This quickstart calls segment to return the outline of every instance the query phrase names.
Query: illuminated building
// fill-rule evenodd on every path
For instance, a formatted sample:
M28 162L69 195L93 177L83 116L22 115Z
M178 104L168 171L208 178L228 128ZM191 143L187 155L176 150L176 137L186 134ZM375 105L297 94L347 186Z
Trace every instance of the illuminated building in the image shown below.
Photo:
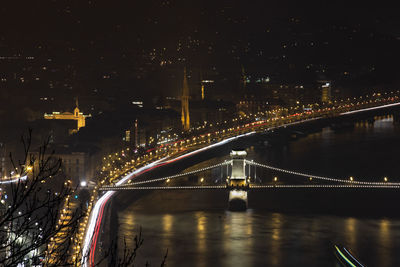
M78 132L80 128L85 127L85 121L86 117L91 117L91 115L85 115L81 112L80 111L78 105L78 99L76 99L76 106L73 113L67 112L59 113L61 112L54 112L51 114L44 113L44 118L46 119L65 120L76 120L77 122L77 128L75 129L70 129L69 132L71 134Z
M138 121L139 120L135 119L134 126L128 130L125 131L125 135L124 140L128 143L132 144L133 147L137 147L141 144L139 144L138 127ZM145 139L144 137L143 139Z
M125 140L126 142L130 142L131 141L131 137L130 134L131 136L131 131L130 130L126 130L125 133Z
M62 153L57 153L55 156L60 158L63 163L62 167L64 172L68 179L72 180L74 186L78 185L81 181L85 181L92 177L86 177L89 170L88 165L89 162L87 154L82 152L59 151Z
M61 160L61 167L62 173L66 176L66 180L71 180L73 186L77 186L83 181L89 182L94 175L92 167L93 165L92 159L87 151L71 147L69 145L61 144L57 144L48 147L56 152L49 158L52 164L56 162L57 160ZM38 170L40 162L36 160L34 164L34 169ZM36 150L31 153L37 158L39 157L39 151Z
M189 106L189 90L186 73L186 69L185 67L184 72L183 87L182 91L181 104L181 118L182 126L184 131L188 131L190 128Z
M205 100L205 85L207 84L211 84L215 82L212 80L202 80L201 83L201 100Z
M321 102L324 104L330 103L331 101L331 83L328 81L323 81L323 84L321 86Z

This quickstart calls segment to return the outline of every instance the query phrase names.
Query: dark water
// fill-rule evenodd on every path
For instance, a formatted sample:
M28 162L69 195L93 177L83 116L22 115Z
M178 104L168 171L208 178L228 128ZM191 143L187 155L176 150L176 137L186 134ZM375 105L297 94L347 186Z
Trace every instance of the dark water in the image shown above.
M227 194L219 192L153 192L136 199L129 193L120 194L118 198L113 204L114 213L118 218L111 218L120 225L110 232L112 236L125 236L129 247L133 239L141 225L145 244L139 250L137 260L138 266L143 266L146 260L153 266L158 267L168 247L167 266L337 266L331 245L338 243L345 245L367 266L400 266L400 217L392 214L384 214L342 215L337 209L333 212L321 210L295 213L277 209L271 210L269 202L283 202L279 195L274 198L254 198L258 203L249 202L250 209L245 212L230 212L226 210ZM374 123L362 121L349 128L333 129L326 127L319 131L296 140L281 140L269 139L268 145L264 145L265 138L250 142L248 149L248 158L260 162L267 162L279 167L339 178L353 177L360 180L382 180L385 175L392 181L397 180L400 169L398 154L400 150L400 125L396 124L391 116L376 118ZM220 162L227 158L225 154L221 155L216 152L211 159L191 168L195 169L213 162ZM324 194L310 196L309 202L323 202ZM398 204L381 200L381 204L398 211ZM266 181L274 174L258 171L258 175ZM298 195L289 196L286 192L283 196L296 204ZM369 198L376 198L381 195L372 192Z

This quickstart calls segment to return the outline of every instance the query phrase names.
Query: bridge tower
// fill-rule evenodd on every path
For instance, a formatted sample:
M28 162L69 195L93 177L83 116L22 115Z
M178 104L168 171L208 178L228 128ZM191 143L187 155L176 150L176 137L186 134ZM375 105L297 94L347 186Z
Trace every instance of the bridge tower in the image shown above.
M246 173L245 174L246 167L246 163L245 159L247 155L246 151L242 150L232 150L230 154L232 162L231 165L231 174L228 178L228 187L231 188L229 195L229 210L246 210L248 205L247 196L247 189L248 187Z
M183 84L181 101L181 105L182 109L181 114L181 118L183 129L184 131L188 131L190 128L189 106L189 89L188 85L186 72L186 68L184 68L184 73Z

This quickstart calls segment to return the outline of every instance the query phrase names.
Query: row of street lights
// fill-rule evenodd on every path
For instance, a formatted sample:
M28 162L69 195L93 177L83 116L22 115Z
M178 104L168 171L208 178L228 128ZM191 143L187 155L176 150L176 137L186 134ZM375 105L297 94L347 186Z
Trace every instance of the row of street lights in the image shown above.
M154 157L149 156L152 152L145 154L147 155L139 156L130 162L127 162L119 168L111 166L110 162L103 167L102 170L105 176L103 180L99 183L99 187L103 185L108 181L111 183L127 171L134 169L140 165L149 163L156 159L160 158L163 155L170 155L183 149L194 145L206 143L211 141L211 133L206 134L202 134L196 137L190 138L181 141L172 145L168 144L167 145L176 147L181 149L169 153L167 146L156 148ZM221 138L232 135L236 135L240 130L245 131L252 131L256 126L266 127L264 123L269 123L273 124L277 121L268 119L263 121L258 121L235 127L236 126L231 127L228 129L217 131L212 134ZM297 121L310 117L314 112L315 116L320 116L322 112L331 112L330 107L311 112L305 112L305 111L294 118L289 118L289 116L278 118L283 120L287 119ZM80 231L80 240L82 240L84 234L91 209L94 203L95 197L98 193L97 191L98 187L96 186L93 192L89 206L88 213L81 226ZM341 109L346 109L354 107L356 105L346 106L342 105L334 109L334 111L339 113ZM260 116L261 112L254 114L250 114L250 116L246 116L247 119L256 118ZM113 156L111 153L108 157L104 157L104 160L112 160ZM121 161L120 154L116 153L114 154L118 161ZM272 179L276 184L278 181L278 177L276 176ZM354 181L354 177L350 177L350 181ZM388 181L387 177L384 177L384 182ZM166 179L166 183L170 183L170 179ZM232 122L238 121L238 118L232 120ZM201 178L201 183L204 183L204 178ZM262 114L266 114L267 112L262 112ZM197 140L202 138L205 140ZM312 181L311 176L309 181ZM120 153L123 154L124 150ZM356 104L360 105L360 102Z

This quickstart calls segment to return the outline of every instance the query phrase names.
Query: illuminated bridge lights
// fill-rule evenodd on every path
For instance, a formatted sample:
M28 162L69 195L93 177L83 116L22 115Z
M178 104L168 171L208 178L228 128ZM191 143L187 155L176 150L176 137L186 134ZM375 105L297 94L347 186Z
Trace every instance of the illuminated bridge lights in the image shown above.
M330 185L326 184L315 184L311 185L307 184L292 185L281 185L276 184L272 185L250 185L250 189L265 189L272 188L270 189L279 188L332 188L330 189L339 188L347 188L352 189L357 188L361 188L368 189L366 188L377 189L400 189L400 185L354 185L334 184Z
M131 182L130 185L132 186L151 183L157 182L174 179L175 178L186 176L197 173L212 169L222 166L227 165L231 163L231 161L226 161L228 162L225 162L207 167L191 171L185 173L179 174L174 175L160 178L152 179L147 180L138 182ZM113 188L113 186L108 186L110 187L105 186L100 190L102 190L105 188Z
M388 186L386 185L395 186L400 186L400 183L392 182L375 182L359 181L355 181L353 177L350 177L350 179L342 179L327 177L308 174L292 171L279 168L268 165L258 163L251 161L246 160L246 163L252 165L261 167L269 169L276 171L293 175L298 176L307 177L305 178L311 179L309 178L334 182L341 183L357 185L357 184L362 185L375 185Z
M93 207L88 226L84 228L87 230L86 233L82 248L82 253L81 266L93 266L97 240L101 224L103 213L105 206L108 201L113 195L116 191L108 191L102 196L96 202ZM116 186L119 186L123 184L137 176L143 173L151 170L155 168L169 164L184 158L198 153L214 147L220 146L227 143L242 137L251 135L256 132L252 131L247 133L228 138L218 142L182 155L175 158L167 161L165 157L137 169L126 176L116 183ZM202 168L203 171L209 168ZM223 163L217 165L225 165Z
M111 190L109 191L129 190L194 190L215 189L227 189L226 185L219 185L221 186L216 185L212 186L203 185L199 186L146 186L138 187L126 186L106 187L100 188L100 190L105 190L103 191Z
M236 189L246 190L256 189L254 190L261 189L320 189L354 189L358 188L365 189L400 189L400 185L357 185L335 184L315 184L311 185L303 184L280 184L258 185L251 185L251 184L245 187L239 187L222 185L206 186L208 185L192 186L143 186L139 187L125 186L103 187L98 190L103 191L109 191L113 192L115 191L134 190L138 191L139 190L198 190L221 189L227 190Z
M212 145L188 153L169 161L165 161L161 164L167 164L216 145L222 144L243 136L255 133L255 128L259 131L264 129L271 130L292 125L298 124L309 121L321 119L325 116L338 116L371 110L400 105L400 103L393 103L397 96L390 96L386 98L373 98L367 95L365 101L356 105L350 102L350 98L341 105L337 106L331 110L327 108L316 109L311 112L303 112L298 114L298 116L292 116L293 120L288 124L288 117L278 118L270 118L256 123L248 121L246 118L251 119L254 117L246 116L242 118L246 120L242 126L228 126L227 131L233 136ZM316 179L323 180L342 184L330 185L273 185L261 186L265 188L283 188L288 187L319 188L392 188L399 189L400 183L389 182L384 177L384 182L372 182L352 181L327 177L312 175L280 169L274 167L256 163L250 163L260 167L266 167L273 170L294 175L307 177L309 180ZM162 149L167 150L163 153L171 153L166 149L174 145L179 144L183 149L194 145L196 142L191 143L190 140L196 140L195 135L186 140L179 140L158 149ZM220 130L202 135L209 137L208 142L211 142L210 137L212 135L219 138L225 138L219 134L224 133L224 130ZM181 176L173 176L175 177L154 179L150 181L137 182L142 184L180 177ZM142 157L137 157L136 160L137 165L146 163L148 158ZM117 176L121 175L123 170L119 170L115 169L113 173ZM115 184L119 185L126 182L125 177ZM250 187L255 189L262 188L257 185L251 185ZM87 260L83 260L83 265L88 264ZM274 112L280 112L284 109L279 109ZM246 134L237 135L240 131ZM268 111L264 114L271 114L271 111ZM118 157L118 153L115 153L115 158ZM111 153L108 157L112 160ZM239 121L237 118L231 121ZM190 172L181 175L189 175ZM366 105L361 108L360 104ZM204 188L204 186L199 186L199 188ZM206 170L206 167L200 171ZM108 162L107 166L111 167ZM338 101L343 103L343 100ZM135 183L130 184L135 186ZM380 96L378 93L376 96Z

